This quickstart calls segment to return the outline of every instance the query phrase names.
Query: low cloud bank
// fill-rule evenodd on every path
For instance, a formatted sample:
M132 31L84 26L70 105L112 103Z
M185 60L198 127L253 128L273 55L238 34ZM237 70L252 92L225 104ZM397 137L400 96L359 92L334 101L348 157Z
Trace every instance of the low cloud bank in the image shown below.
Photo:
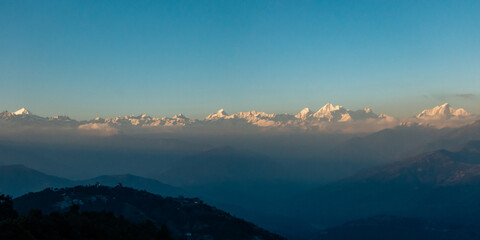
M78 131L79 129L80 134L90 135L99 136L111 136L119 134L119 130L116 128L106 123L87 123L89 124L85 124L78 126Z

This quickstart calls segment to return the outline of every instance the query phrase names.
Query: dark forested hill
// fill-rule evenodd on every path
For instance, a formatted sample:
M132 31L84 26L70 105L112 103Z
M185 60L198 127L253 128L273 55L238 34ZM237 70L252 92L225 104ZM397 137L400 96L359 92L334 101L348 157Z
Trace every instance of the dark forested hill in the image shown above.
M99 212L93 212L87 211L79 212L78 205L73 205L65 212L53 212L49 214L44 214L38 210L33 210L27 215L20 217L13 207L13 202L10 196L0 195L0 239L45 240L60 240L64 239L77 240L87 239L96 240L112 239L125 240L172 240L171 235L165 225L159 226L148 220L143 222L135 223L120 216L118 217L112 213L103 211Z
M193 198L166 198L146 192L118 186L113 188L104 186L80 186L76 187L54 190L49 189L36 193L29 193L14 200L15 209L22 214L26 214L33 209L40 209L44 214L56 211L66 211L74 204L78 204L81 211L103 211L112 212L116 215L120 215L132 221L139 222L148 220L158 224L166 225L174 237L187 237L194 239L283 239L279 236L268 232L246 221L234 217L227 213L205 204L201 200Z

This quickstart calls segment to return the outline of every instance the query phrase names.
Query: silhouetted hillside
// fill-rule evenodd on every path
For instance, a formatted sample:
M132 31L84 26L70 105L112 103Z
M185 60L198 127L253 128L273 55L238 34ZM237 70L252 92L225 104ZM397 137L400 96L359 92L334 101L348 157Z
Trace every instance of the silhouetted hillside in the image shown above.
M164 225L159 227L150 221L146 221L139 223L134 223L129 221L122 217L116 217L114 214L106 212L78 212L78 205L72 205L67 212L53 212L48 215L44 215L40 210L32 210L27 216L20 216L14 211L11 198L0 194L0 239L50 240L73 239L71 240L90 239L132 239L147 239L168 240L172 239L168 230Z
M37 193L30 193L15 199L15 209L22 214L26 214L33 209L39 209L46 214L56 211L64 212L73 204L78 204L81 211L108 211L136 222L149 220L157 224L165 224L175 237L191 236L191 239L281 239L281 237L259 228L253 224L234 217L227 213L204 204L201 200L181 197L177 198L163 197L146 192L124 187L117 187L113 188L102 186L78 186L78 187L55 190L47 189Z

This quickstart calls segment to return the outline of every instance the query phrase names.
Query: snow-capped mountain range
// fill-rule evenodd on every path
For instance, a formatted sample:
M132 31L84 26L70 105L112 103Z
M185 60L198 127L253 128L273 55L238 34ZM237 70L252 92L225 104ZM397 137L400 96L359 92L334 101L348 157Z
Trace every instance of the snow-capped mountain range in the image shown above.
M137 116L127 116L111 118L103 118L99 117L86 121L78 121L65 116L41 117L33 114L25 108L20 109L14 112L3 111L0 115L0 119L13 122L35 124L54 126L65 126L78 127L79 129L107 127L118 129L133 128L164 127L209 126L249 126L267 128L288 127L304 129L321 129L333 124L341 126L345 126L351 123L367 122L371 124L380 124L386 126L393 126L402 122L398 119L384 114L376 114L370 108L366 108L359 110L353 110L347 109L341 106L328 103L322 107L317 111L313 111L308 108L302 109L299 113L294 115L288 114L278 114L253 111L229 114L223 109L209 115L203 120L190 119L182 114L178 114L172 117L166 117L156 118L145 114ZM435 121L444 120L442 121L465 119L475 117L462 108L454 109L447 103L444 104L430 109L424 110L414 118L407 119L410 122L420 122L423 124Z
M456 119L468 117L472 115L472 114L466 111L465 109L461 108L455 109L451 107L448 103L442 104L444 105L434 107L433 109L428 109L424 110L419 114L418 114L416 118L420 119L429 120L441 120Z
M378 115L372 112L372 110L368 108L361 110L353 111L338 105L336 106L329 103L313 113L309 108L305 108L295 115L285 114L270 114L263 112L252 111L248 112L241 112L229 115L224 109L220 109L218 112L208 115L204 120L208 122L223 121L245 121L250 124L262 127L289 126L301 127L315 126L319 124L348 122L371 119L384 120L394 120L394 118L383 114Z

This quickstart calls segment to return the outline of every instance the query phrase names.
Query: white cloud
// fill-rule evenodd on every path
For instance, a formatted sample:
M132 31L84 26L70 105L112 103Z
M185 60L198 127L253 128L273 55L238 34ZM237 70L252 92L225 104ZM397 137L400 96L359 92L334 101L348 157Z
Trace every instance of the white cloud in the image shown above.
M116 135L119 133L118 129L106 123L87 123L89 124L85 124L78 126L78 128L82 134L90 135L103 136L111 136Z

